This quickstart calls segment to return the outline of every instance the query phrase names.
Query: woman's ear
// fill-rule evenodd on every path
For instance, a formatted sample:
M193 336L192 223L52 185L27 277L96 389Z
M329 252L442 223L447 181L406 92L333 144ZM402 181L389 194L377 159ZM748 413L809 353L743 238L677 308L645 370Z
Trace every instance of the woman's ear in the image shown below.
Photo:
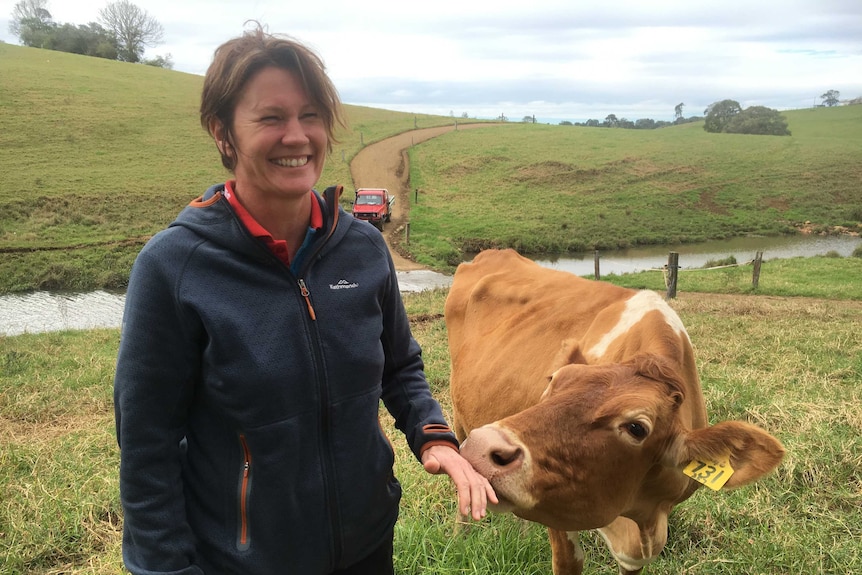
M209 130L212 135L219 150L222 155L226 155L230 145L227 141L227 134L223 123L217 119L212 119L209 123Z

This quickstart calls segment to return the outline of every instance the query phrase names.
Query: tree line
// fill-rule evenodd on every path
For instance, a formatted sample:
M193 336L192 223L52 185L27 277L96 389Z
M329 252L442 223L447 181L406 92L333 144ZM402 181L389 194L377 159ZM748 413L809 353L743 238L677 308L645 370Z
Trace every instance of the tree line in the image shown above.
M14 7L9 30L19 38L21 45L128 62L141 63L166 68L173 68L171 55L159 56L149 59L144 58L145 49L162 43L164 31L162 25L145 11L127 0L118 0L107 4L99 13L98 21L82 25L55 22L48 8L48 0L20 0Z
M710 104L704 111L704 117L692 116L686 119L683 115L684 102L675 105L674 114L675 118L673 122L652 120L648 118L632 121L625 118L618 119L615 114L609 114L603 122L592 118L582 123L563 121L559 125L632 129L653 129L704 120L704 131L715 133L727 133L773 135L791 135L785 118L779 111L763 106L752 106L744 110L736 100L726 99ZM820 96L822 107L831 107L840 104L840 92L836 90L829 90ZM851 104L862 103L862 99L858 98L846 103ZM530 117L526 116L523 121L529 123Z
M636 129L654 129L698 121L704 119L695 115L688 118L681 117L674 120L673 122L648 118L643 118L632 121L624 117L619 119L615 114L609 114L605 119L601 121L597 119L589 119L583 122L560 121L559 125L574 126L609 128Z

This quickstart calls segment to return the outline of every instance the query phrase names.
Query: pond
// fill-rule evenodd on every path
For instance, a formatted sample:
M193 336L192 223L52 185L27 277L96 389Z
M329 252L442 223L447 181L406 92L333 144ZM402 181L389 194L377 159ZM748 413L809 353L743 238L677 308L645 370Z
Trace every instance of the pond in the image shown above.
M724 259L732 254L740 264L752 260L757 251L764 251L763 260L822 255L833 251L844 257L850 256L862 243L862 238L849 236L794 236L786 237L742 238L708 243L673 246L656 246L624 250L600 252L600 275L629 273L658 268L667 263L668 253L672 251L679 253L679 264L683 269L702 267L707 261ZM100 291L85 293L34 292L0 297L0 336L70 329L114 328L120 326L125 298L124 293ZM416 292L450 285L452 277L429 271L398 272L399 283L403 292ZM592 275L594 271L594 254L590 252L579 257L570 255L558 258L539 256L534 259L543 266L568 271L577 275Z

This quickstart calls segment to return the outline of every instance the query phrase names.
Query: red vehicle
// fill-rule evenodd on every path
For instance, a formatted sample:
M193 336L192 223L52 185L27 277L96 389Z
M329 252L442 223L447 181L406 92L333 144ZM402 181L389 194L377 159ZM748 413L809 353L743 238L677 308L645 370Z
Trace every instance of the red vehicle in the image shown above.
M380 188L361 188L356 190L356 195L353 207L353 217L368 221L383 232L385 222L391 221L391 207L395 200L395 197L390 195L388 190Z

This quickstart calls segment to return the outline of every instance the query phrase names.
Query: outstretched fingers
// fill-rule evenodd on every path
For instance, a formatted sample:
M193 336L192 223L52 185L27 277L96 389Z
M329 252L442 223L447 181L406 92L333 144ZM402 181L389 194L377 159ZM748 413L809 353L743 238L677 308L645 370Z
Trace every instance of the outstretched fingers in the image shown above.
M497 504L498 500L493 488L488 480L477 472L468 461L461 456L459 452L452 448L445 446L433 446L423 454L422 459L425 470L433 474L445 473L449 475L456 487L459 511L463 517L471 517L475 520L480 520L486 516L488 503Z

